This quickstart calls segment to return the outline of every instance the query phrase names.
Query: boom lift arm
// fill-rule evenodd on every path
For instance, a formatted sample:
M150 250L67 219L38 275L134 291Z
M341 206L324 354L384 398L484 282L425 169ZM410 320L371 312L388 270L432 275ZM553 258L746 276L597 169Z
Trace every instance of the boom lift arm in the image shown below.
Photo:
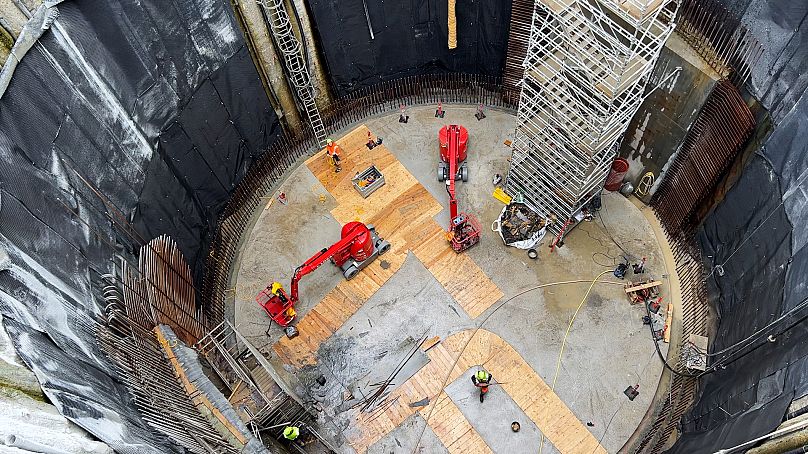
M328 260L341 269L346 279L351 279L378 256L385 253L390 247L390 243L378 236L373 226L364 224L360 222L351 222L343 226L340 240L328 248L324 248L295 269L291 281L291 297L279 283L275 282L260 292L256 297L257 302L275 322L284 327L288 326L294 321L296 313L293 306L299 301L299 280L316 270Z
M480 228L479 223L475 217L468 213L458 213L458 204L455 185L457 178L467 182L468 176L468 171L466 163L466 147L467 133L461 125L447 125L439 133L439 139L441 143L441 162L438 167L438 181L445 181L447 191L449 195L450 219L450 224L446 234L453 250L458 253L462 252L478 243L480 239ZM443 141L445 128L445 144Z
M298 300L298 284L300 279L314 271L329 259L334 263L340 265L345 262L350 255L350 247L358 238L362 234L367 231L364 229L359 229L359 225L353 225L346 236L329 248L324 248L295 269L291 282L291 300L296 303ZM345 276L349 280L351 276Z

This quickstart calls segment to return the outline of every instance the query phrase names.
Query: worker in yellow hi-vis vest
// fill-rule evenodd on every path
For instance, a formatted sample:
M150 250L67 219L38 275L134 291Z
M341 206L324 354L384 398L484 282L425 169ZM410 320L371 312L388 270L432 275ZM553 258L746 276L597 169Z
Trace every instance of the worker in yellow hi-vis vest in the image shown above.
M479 369L471 378L474 385L480 389L480 395L479 397L481 404L484 400L485 396L488 392L488 389L492 379L493 379L492 375L483 369Z
M285 439L292 441L294 441L299 437L300 433L300 429L296 426L288 426L284 428L283 435Z

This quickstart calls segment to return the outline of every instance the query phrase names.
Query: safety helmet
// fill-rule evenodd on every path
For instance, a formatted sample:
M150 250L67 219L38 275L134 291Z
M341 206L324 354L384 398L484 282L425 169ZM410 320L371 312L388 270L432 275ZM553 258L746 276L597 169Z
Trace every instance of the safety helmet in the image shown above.
M486 371L482 370L478 370L476 373L476 376L478 380L482 380L483 381L488 379L488 374Z
M332 145L333 141L331 138L327 138L329 139L326 139L326 143L330 145L331 143Z
M278 290L282 289L282 285L281 284L277 282L273 282L273 283L271 287L271 293L275 294L279 291Z

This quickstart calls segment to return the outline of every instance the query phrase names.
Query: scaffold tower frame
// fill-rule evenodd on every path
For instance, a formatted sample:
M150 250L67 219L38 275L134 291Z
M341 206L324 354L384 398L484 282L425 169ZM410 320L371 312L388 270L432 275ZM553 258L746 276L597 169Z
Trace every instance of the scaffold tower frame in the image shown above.
M678 5L676 0L536 0L526 56L512 153L505 189L511 195L521 194L526 203L545 215L553 215L559 220L551 228L557 235L567 220L572 219L600 190L608 174L623 135L645 96L647 81L665 42L675 27L675 18Z

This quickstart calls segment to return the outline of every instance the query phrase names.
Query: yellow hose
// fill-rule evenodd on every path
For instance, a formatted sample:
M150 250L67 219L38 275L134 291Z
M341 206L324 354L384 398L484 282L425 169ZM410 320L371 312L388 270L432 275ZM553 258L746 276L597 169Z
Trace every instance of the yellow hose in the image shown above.
M564 336L557 360L556 367L550 390L554 390L560 370L561 362L567 339L578 313L585 303L592 289L599 279L605 274L612 272L611 270L605 270L598 275L591 283L586 293L577 307L575 312L570 320ZM539 453L542 454L545 436L542 434Z

